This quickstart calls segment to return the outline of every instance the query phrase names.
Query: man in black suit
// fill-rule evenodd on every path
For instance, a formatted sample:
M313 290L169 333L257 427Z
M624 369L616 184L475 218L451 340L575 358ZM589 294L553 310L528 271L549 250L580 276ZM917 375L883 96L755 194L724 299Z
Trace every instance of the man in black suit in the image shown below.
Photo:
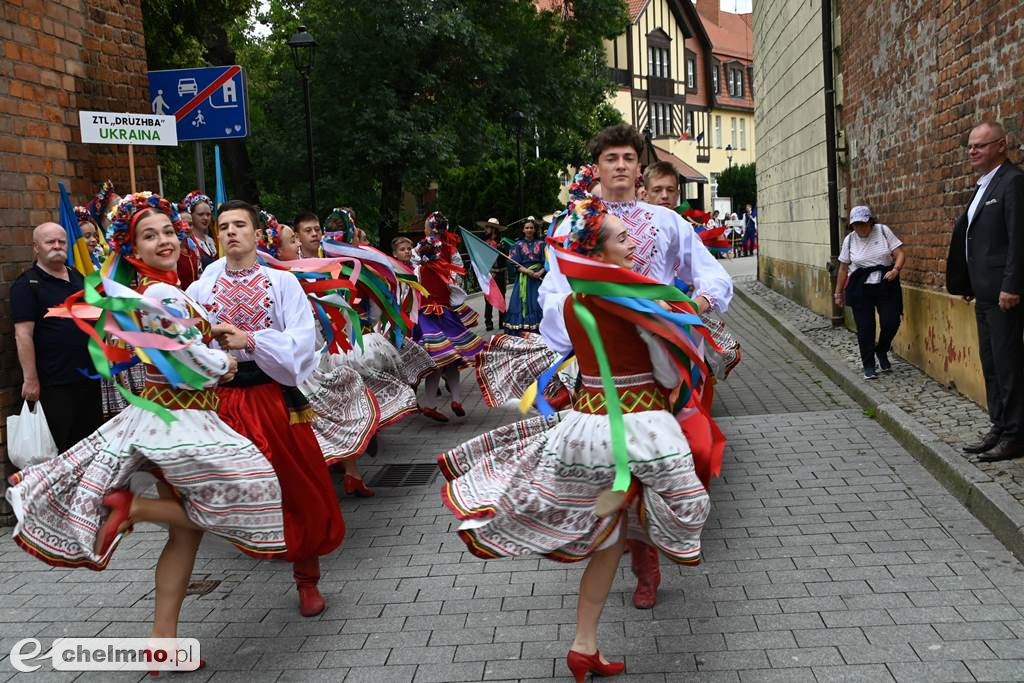
M1008 161L1006 131L997 123L984 123L971 130L967 145L969 160L979 179L968 208L955 225L947 261L947 288L950 293L962 295L966 301L974 300L980 347L980 354L992 427L979 443L967 445L964 452L981 454L979 461L992 462L1024 456L1024 314L1020 305L1020 297L1024 284L1024 172Z

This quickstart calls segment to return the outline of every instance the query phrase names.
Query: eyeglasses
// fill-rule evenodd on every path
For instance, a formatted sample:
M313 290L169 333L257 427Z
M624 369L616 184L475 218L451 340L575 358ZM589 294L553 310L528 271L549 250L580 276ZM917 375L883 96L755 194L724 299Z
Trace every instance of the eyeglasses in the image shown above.
M996 143L1005 139L1005 136L991 141L975 144L970 144L966 145L967 151L982 150L992 144Z

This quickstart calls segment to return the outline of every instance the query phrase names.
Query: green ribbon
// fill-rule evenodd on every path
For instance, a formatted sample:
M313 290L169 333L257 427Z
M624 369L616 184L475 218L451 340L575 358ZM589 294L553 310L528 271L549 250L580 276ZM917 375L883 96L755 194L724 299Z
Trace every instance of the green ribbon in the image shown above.
M596 320L592 313L578 301L578 294L573 294L574 311L592 346L600 371L606 405L606 410L610 424L610 432L615 470L612 491L627 491L631 480L631 476L628 465L628 454L626 442L624 421L618 391L615 385L608 357L602 341Z
M577 279L573 278L570 282L573 292L605 297L614 297L637 298L691 303L694 301L674 286L658 284L631 284Z
M527 289L529 274L520 271L519 276L519 294L524 318L527 304ZM543 264L534 264L530 266L526 266L527 270L534 272L538 272L543 269Z

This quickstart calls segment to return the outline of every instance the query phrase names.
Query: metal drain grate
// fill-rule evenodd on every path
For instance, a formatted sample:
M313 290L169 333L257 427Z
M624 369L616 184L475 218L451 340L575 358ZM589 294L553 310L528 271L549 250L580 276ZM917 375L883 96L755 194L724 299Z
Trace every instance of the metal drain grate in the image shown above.
M221 581L219 580L196 580L189 583L186 591L186 595L206 595L210 593L220 585Z
M433 483L439 472L437 465L432 463L420 463L416 464L396 464L385 466L373 479L370 483L370 487L411 487L427 485Z

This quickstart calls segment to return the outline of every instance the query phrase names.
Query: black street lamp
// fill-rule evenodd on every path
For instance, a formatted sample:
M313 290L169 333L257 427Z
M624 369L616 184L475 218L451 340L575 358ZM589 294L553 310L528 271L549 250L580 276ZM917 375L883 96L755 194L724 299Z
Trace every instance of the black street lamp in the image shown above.
M526 117L524 113L517 110L512 113L510 119L516 130L517 156L518 205L519 218L525 214L524 206L523 183L523 172L522 165L521 144L522 132Z
M291 48L294 65L302 78L305 106L305 116L309 178L310 205L308 210L317 211L316 188L316 175L313 152L310 88L310 76L313 68L317 43L305 26L299 26L297 32L291 36L287 44Z
M729 167L731 170L733 154L733 149L730 143L725 149L727 156Z

